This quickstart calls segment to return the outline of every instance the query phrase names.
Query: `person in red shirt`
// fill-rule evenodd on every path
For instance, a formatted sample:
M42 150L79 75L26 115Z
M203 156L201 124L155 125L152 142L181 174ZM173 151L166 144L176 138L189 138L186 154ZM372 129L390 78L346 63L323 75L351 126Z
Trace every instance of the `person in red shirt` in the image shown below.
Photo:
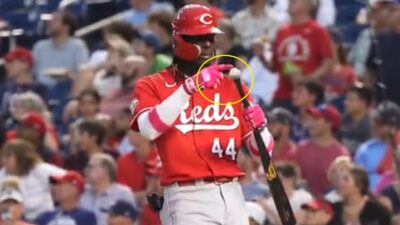
M349 155L347 148L340 144L335 137L334 133L340 126L341 120L340 115L336 108L330 105L325 104L317 107L311 107L308 111L311 118L310 125L310 139L302 142L298 144L296 161L300 168L303 178L307 181L309 189L314 196L321 196L329 190L329 183L326 174L331 163L338 157L344 155Z
M196 79L204 95L216 102L224 103L236 101L241 98L233 80L223 76L223 73L231 70L234 66L225 64L209 63L195 76L201 64L216 54L215 49L215 33L222 33L217 27L216 21L209 8L199 5L189 4L180 9L173 21L173 34L174 58L173 65L157 73L138 80L133 91L131 128L139 132L146 138L154 142L158 150L163 166L161 177L161 184L164 188L164 204L160 212L161 221L163 225L210 224L220 224L239 225L248 224L248 217L244 210L245 204L242 191L238 180L243 174L236 162L237 152L244 143L253 155L259 154L252 131L258 128L268 149L272 151L273 143L273 137L265 127L266 119L260 106L255 104L245 109L239 104L220 105L211 103L200 95L196 86Z
M153 148L152 144L137 132L132 132L131 139L132 144L135 146L135 150L127 154L120 157L117 161L117 178L118 182L127 186L131 188L131 189L135 194L136 201L141 205L142 205L146 195L147 182L146 181L146 162L157 156L157 151ZM128 172L126 171L135 171L133 172Z
M333 66L333 56L332 43L326 30L311 17L312 12L315 6L312 0L291 0L289 3L289 13L291 17L291 22L283 26L278 30L273 47L273 68L278 71L280 77L277 91L275 93L275 105L280 106L286 106L291 104L289 103L294 84L302 80L307 79L319 80L324 75L329 73Z
M296 145L290 138L291 129L294 121L294 117L291 112L283 108L277 108L273 109L268 115L269 120L268 121L268 127L272 134L274 138L275 143L275 147L272 156L274 162L285 160L283 161L290 161L294 163L296 158Z

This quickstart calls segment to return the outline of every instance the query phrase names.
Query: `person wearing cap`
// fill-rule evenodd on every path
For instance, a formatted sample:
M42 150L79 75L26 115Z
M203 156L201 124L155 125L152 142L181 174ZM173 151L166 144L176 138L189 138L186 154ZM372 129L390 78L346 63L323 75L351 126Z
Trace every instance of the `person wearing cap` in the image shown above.
M308 115L310 118L310 125L309 129L310 135L310 139L303 142L299 143L297 150L297 163L300 167L302 176L307 182L312 194L316 196L320 196L329 191L329 184L326 175L329 165L338 157L344 155L349 155L347 148L340 143L336 138L334 134L338 129L340 127L341 119L340 115L336 108L328 104L324 104L317 107L311 107L308 111Z
M133 47L136 54L140 55L145 57L147 62L148 68L147 74L152 74L158 72L162 70L171 64L172 60L169 56L159 53L158 52L161 47L161 42L159 38L156 33L149 31L145 31L141 34L141 38L134 41L133 43Z
M115 161L111 156L104 153L99 153L92 155L87 167L86 177L87 179L87 184L80 200L80 206L95 213L97 222L100 225L106 225L108 220L108 214L104 211L108 209L119 200L124 200L135 206L136 206L135 196L131 190L127 186L117 183L117 170ZM125 171L129 173L133 171Z
M119 200L113 204L108 210L104 210L108 213L108 225L135 225L138 219L139 215L138 211L135 208L130 202L123 200Z
M354 162L358 165L364 167L367 171L369 178L370 189L374 191L383 174L387 171L391 170L393 165L392 150L390 149L391 143L391 132L396 126L400 124L400 107L395 103L390 101L386 101L379 104L375 111L372 114L372 123L373 137L362 144L358 148L354 157Z
M42 214L35 220L35 224L40 225L63 224L86 225L97 225L95 214L88 210L79 207L79 201L85 185L83 177L77 172L73 171L67 171L64 175L60 176L51 176L49 181L54 187L54 199L58 204L58 208L54 210L46 212Z
M264 223L267 217L266 218L266 214L262 206L256 202L246 202L246 206L245 204L246 209L249 219L249 225L264 225Z
M268 122L268 126L274 138L275 142L275 148L272 155L272 159L276 162L282 160L290 161L295 162L296 158L296 144L292 141L290 137L291 131L294 121L294 116L289 110L279 107L277 107L270 111L268 118L269 118Z
M24 198L22 194L20 185L20 181L17 177L11 176L7 176L2 182L0 192L0 224L5 225L32 225L24 221L23 218L24 202Z
M323 103L325 98L325 92L324 87L318 82L310 80L306 80L298 83L294 87L292 95L292 103L297 112L295 116L294 124L293 125L291 138L296 142L309 138L308 123L308 116L307 111L310 107L318 105Z
M368 87L361 83L357 82L351 87L347 91L345 98L345 113L340 130L341 137L341 141L350 151L353 157L355 155L356 151L360 145L371 138L372 134L372 123L369 111L371 104L373 100L373 94L372 89Z
M30 50L20 47L16 47L15 49L7 53L4 57L8 66L6 67L6 71L8 78L5 82L0 85L0 102L2 102L0 110L0 115L4 117L10 116L9 108L11 96L15 94L31 91L37 94L43 98L45 98L47 93L47 88L43 85L35 81L34 77L32 73L32 68L34 65L33 59Z
M302 208L304 212L304 217L302 222L301 220L301 225L328 225L330 220L332 219L333 213L333 209L329 202L324 201L326 200L318 199L314 199L314 200L306 204L301 205L301 209Z
M26 140L30 142L35 146L36 150L44 161L52 164L58 166L63 167L64 161L60 153L55 151L51 149L45 144L45 140L48 129L46 123L43 118L40 114L34 112L30 112L22 116L17 127L16 132L16 137Z

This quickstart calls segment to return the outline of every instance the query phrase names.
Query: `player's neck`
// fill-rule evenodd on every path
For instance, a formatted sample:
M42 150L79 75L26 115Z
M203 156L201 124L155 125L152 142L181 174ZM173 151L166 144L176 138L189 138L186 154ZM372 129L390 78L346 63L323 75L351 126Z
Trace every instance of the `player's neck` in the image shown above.
M175 57L173 62L174 66L177 70L178 74L177 73L178 77L182 78L185 76L191 76L197 73L198 67L195 63L183 60Z

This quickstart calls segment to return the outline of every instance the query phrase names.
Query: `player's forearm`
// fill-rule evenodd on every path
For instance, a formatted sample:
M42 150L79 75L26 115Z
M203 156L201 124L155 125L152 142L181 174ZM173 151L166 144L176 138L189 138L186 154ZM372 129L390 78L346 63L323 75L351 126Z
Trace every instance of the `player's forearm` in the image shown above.
M267 128L264 128L260 133L264 143L267 149L262 149L262 151L267 151L271 156L274 145L274 141L273 138L271 134ZM245 137L245 143L251 155L258 158L260 155L255 138L253 133L252 133Z
M166 132L174 123L180 114L182 110L187 103L191 96L185 92L185 91L182 85L171 95L158 105L157 105L148 111L141 114L138 119L138 124L139 130L142 135L149 140L154 140L162 134Z

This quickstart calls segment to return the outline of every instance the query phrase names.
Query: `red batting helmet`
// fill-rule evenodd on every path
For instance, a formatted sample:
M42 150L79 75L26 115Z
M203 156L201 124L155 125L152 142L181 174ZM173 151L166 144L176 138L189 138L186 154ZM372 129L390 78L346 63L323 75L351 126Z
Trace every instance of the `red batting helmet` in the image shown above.
M183 39L181 35L186 35L193 36L211 34L224 33L217 28L217 22L211 11L208 7L200 5L194 4L189 4L180 9L177 14L172 23L173 31L173 42L174 54L180 58L186 60L191 61L195 59L200 55L201 51L199 46L195 44L187 42Z

